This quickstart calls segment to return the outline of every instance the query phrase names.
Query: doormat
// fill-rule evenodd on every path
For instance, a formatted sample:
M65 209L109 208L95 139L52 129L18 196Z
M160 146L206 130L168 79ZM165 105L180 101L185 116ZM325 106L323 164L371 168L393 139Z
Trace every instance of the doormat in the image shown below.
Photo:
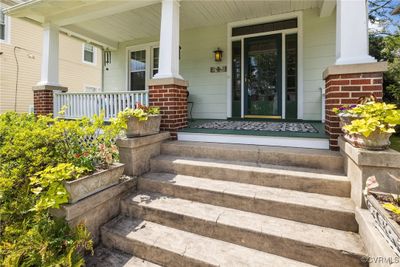
M319 131L310 123L296 122L271 122L249 121L234 121L218 120L213 121L199 122L190 124L190 128L204 129L223 130L238 130L261 131L284 132L316 133Z

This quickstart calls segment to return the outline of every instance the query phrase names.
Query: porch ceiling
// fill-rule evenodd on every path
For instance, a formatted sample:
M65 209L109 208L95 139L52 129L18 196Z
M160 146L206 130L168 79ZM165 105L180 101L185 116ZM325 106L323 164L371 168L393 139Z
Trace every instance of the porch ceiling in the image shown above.
M105 1L101 0L93 1L86 0L74 1L56 1L34 0L8 10L11 15L30 18L41 23L51 21L61 26L67 32L79 34L79 36L105 47L116 48L120 42L155 36L159 35L160 27L161 4L159 0L117 1ZM334 9L335 0L267 0L263 1L225 0L181 0L181 16L180 20L181 30L213 25L224 24L235 21L267 16L312 8L320 8L322 14Z

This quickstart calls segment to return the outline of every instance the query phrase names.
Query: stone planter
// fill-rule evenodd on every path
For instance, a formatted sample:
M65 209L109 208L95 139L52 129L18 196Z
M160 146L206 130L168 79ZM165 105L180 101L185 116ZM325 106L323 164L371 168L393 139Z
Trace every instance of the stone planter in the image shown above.
M132 117L128 118L127 126L127 130L126 134L128 138L151 135L159 133L160 129L161 117L161 115L150 115L146 121L139 121L139 119L135 117Z
M124 164L118 163L114 163L109 169L96 172L90 175L85 176L73 181L68 181L64 182L64 185L69 194L69 203L75 203L80 200L112 186L119 183L119 180L124 170Z
M392 134L390 133L383 133L379 131L381 130L376 130L373 132L367 137L361 134L353 134L351 135L347 133L345 133L344 137L346 141L347 141L354 146L360 148L371 150L379 151L388 149L390 145L390 138Z
M340 126L344 134L345 140L351 144L356 147L365 149L370 150L374 150L378 151L387 149L390 145L390 140L391 133L383 133L377 130L372 133L367 137L361 134L349 134L343 127L352 123L352 121L360 118L359 116L343 113L338 115L340 119Z
M375 221L375 225L378 230L388 243L395 253L396 255L400 257L400 226L394 221L390 217L388 213L375 198L372 194L364 194L364 196L367 207ZM381 193L373 192L376 194L387 194L385 193Z

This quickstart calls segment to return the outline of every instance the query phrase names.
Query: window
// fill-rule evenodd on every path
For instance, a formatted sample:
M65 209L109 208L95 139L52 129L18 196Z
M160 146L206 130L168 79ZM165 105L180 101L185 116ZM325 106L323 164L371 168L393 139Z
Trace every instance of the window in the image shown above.
M3 12L1 6L0 9L0 41L5 41L6 39L6 35L7 27L6 22L7 24L7 19Z
M153 75L151 78L158 73L158 69L159 57L159 48L157 47L158 48L153 48L153 71L152 75Z
M96 58L96 49L93 45L85 43L84 45L83 52L83 62L91 64L96 64L95 60Z

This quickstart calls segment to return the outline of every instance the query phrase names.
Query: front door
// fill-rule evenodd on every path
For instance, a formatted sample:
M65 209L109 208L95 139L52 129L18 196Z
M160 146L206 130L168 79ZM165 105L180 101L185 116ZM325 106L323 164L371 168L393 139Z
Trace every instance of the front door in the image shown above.
M279 34L248 38L244 38L244 115L248 118L281 118L282 112L282 34Z

